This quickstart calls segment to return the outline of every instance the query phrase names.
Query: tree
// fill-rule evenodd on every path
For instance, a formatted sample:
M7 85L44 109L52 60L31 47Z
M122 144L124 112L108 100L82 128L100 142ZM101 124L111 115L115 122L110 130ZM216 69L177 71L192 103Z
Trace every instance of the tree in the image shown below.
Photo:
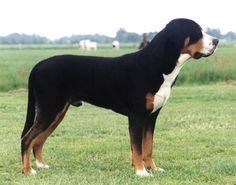
M236 33L235 33L231 31L227 33L226 33L224 37L225 39L229 41L236 40Z
M127 32L125 29L121 28L117 31L115 39L119 41L120 42L140 42L142 39L141 35L139 35L136 33Z
M223 38L223 34L222 36L220 29L208 28L207 27L206 33L208 33L210 35L219 39L222 39Z
M45 37L42 37L38 35L30 35L15 33L8 35L4 37L0 37L0 44L43 44L48 43L51 41Z

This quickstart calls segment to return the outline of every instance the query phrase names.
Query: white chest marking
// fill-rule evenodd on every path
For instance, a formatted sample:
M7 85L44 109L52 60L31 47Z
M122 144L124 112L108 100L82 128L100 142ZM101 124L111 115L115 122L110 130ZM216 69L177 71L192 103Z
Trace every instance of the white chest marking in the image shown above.
M155 94L154 99L153 105L153 109L152 113L156 111L160 108L163 107L169 98L171 93L171 87L174 81L178 75L181 69L185 63L191 56L188 54L181 54L179 58L175 68L174 69L171 73L167 75L163 74L163 76L164 80L157 93Z

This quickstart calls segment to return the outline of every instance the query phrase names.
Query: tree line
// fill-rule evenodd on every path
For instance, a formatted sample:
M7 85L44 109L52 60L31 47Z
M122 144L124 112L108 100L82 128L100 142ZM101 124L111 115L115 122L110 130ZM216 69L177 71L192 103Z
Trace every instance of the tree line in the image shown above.
M124 29L122 28L117 31L117 32L115 37L110 37L105 35L97 34L93 34L81 35L79 34L70 36L66 36L59 39L51 40L45 37L43 37L39 35L31 35L15 33L7 35L8 36L0 36L0 44L77 44L82 40L86 39L100 43L110 43L115 40L117 40L120 42L124 43L137 42L141 42L143 38L142 35L132 32L128 32ZM223 35L219 29L207 28L206 32L211 35L217 38L227 41L236 41L236 33L231 31ZM147 35L148 40L150 40L158 33L156 32L148 32Z

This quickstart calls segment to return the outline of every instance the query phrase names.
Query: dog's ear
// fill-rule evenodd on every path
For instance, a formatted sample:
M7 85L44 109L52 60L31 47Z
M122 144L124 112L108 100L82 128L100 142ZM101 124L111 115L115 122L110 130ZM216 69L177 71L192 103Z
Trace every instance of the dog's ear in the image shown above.
M167 39L171 41L169 42L172 42L172 44L176 45L178 49L182 49L186 46L184 45L189 43L189 44L197 42L202 36L201 28L198 24L191 20L187 19L174 19L166 25L165 30Z

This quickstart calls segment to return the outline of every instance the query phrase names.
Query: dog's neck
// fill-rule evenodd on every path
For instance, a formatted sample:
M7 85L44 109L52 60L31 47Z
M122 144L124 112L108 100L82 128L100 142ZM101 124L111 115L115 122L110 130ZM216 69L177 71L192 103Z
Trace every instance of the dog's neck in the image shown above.
M181 54L180 57L179 57L175 67L171 73L167 75L163 74L164 81L163 82L158 91L154 96L153 109L152 113L153 112L157 111L159 108L163 107L169 98L170 97L172 84L173 84L181 69L188 59L192 57L188 54Z
M148 52L147 51L148 55L152 55L152 56L148 58L152 58L154 63L160 65L156 68L158 69L163 73L168 74L172 72L176 65L176 60L177 62L180 50L180 47L178 47L171 41L170 40L166 34L165 30L161 30L154 38L148 46L147 48ZM157 61L162 61L160 62L155 62ZM158 51L160 52L155 52Z
M167 75L163 74L164 80L165 81L161 84L170 84L172 87L172 83L173 84L181 69L186 62L191 56L188 54L181 54L180 57L179 57L175 67L171 73Z

